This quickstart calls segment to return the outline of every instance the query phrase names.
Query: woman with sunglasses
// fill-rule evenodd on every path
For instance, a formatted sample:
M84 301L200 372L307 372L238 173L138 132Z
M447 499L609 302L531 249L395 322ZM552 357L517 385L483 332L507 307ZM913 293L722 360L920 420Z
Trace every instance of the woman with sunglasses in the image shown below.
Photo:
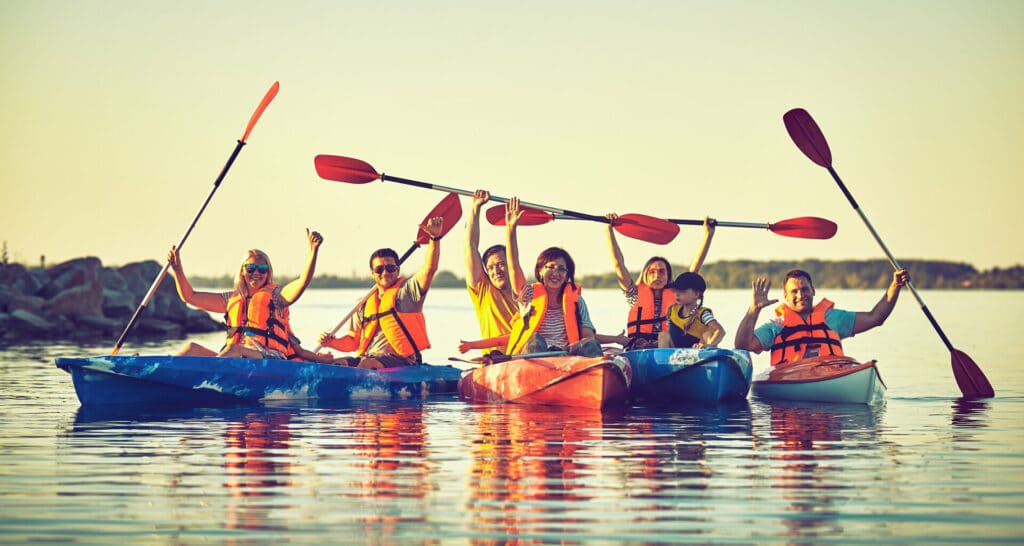
M626 336L602 336L602 341L613 341L621 344L627 349L641 349L658 347L659 333L668 330L666 320L668 309L676 302L671 290L666 294L664 290L673 277L671 265L666 258L658 256L651 257L644 265L636 282L624 263L624 257L615 235L613 224L618 217L616 213L608 213L607 218L613 222L607 225L607 236L618 282L630 307L626 325ZM715 230L716 221L710 218L705 218L703 240L691 264L689 271L697 274L705 259Z
M288 359L295 356L299 350L297 339L293 336L288 322L289 308L304 292L313 277L319 248L323 240L320 233L306 229L309 252L306 266L300 277L283 286L273 284L273 269L267 253L256 249L249 250L239 269L233 291L226 292L203 292L194 290L185 275L178 250L172 245L167 258L173 272L179 296L185 303L206 311L224 314L229 330L226 344L218 353L190 341L177 355ZM303 351L303 355L310 355L310 351Z
M398 253L389 248L379 249L370 256L369 266L377 288L353 316L350 332L339 339L326 332L322 333L319 339L322 346L345 352L357 352L356 356L335 358L334 363L372 369L400 367L422 363L422 351L430 347L422 311L424 300L438 267L441 235L443 231L443 217L433 217L420 227L429 237L427 253L423 266L410 278L401 277Z

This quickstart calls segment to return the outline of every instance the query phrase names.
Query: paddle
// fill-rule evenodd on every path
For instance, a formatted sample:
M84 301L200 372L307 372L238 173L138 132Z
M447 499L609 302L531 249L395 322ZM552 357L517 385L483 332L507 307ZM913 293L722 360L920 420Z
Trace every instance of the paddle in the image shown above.
M315 167L319 176L327 180L358 184L370 183L377 180L388 181L423 188L455 193L471 197L475 194L470 191L402 178L379 173L369 164L359 159L329 155L317 155L315 159ZM637 215L632 220L616 225L616 229L626 236L657 244L666 244L675 238L679 231L679 226L660 219ZM532 203L521 202L522 206L596 222L611 223L604 217ZM500 203L506 203L509 199L492 195L491 199Z
M426 224L431 218L440 216L444 218L440 237L444 237L458 222L462 213L461 204L457 194L449 192L426 216L421 224ZM357 302L354 308L340 320L338 324L330 333L332 337L339 331L364 304L371 295L377 290L376 285ZM422 245L428 243L429 235L421 229L417 227L417 236L413 243L401 256L398 261L398 265L402 264L412 253ZM318 344L314 352L318 352L323 346Z
M252 115L242 137L238 140L237 144L219 175L216 179L209 193L176 246L180 250L196 224L247 140L256 123L279 90L279 82L274 82L265 95ZM167 274L170 264L166 262L161 271L151 286L121 334L110 355L117 355L125 340L128 333L137 321Z
M760 223L733 222L716 220L715 227L734 227L767 229L779 235L790 237L810 239L828 239L834 236L837 230L837 225L829 220L816 217L798 217L767 224ZM574 217L546 212L538 209L525 208L519 223L525 226L544 224L559 219L565 219L574 220ZM504 205L496 205L488 209L485 213L488 222L498 226L505 225ZM636 223L639 216L641 223L650 216L634 214L625 214L618 217L618 221L629 223ZM665 219L664 221L679 225L703 225L704 220L688 219ZM616 230L620 227L616 222Z
M803 109L798 108L788 111L784 116L784 123L789 134L796 146L810 159L818 165L826 168L874 238L887 256L893 268L899 271L902 267L887 247L832 166L831 152L823 133L808 112ZM912 283L907 283L923 312L950 352L952 369L959 388L965 398L988 398L994 396L994 389L980 368L968 355L954 347L942 330Z

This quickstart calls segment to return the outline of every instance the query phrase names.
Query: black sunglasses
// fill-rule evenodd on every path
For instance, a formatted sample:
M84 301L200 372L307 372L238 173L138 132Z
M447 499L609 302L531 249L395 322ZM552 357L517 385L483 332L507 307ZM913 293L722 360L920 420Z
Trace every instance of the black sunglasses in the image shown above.
M269 271L269 264L244 264L245 269L247 273L253 273L257 271L264 274Z
M388 264L384 265L379 265L374 268L373 271L375 274L380 275L386 270L387 272L392 273L397 272L400 266L393 264Z

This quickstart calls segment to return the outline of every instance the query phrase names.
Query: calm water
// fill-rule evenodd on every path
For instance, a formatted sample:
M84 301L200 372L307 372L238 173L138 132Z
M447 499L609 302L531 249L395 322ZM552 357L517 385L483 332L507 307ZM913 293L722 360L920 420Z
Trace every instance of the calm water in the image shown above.
M80 408L68 375L52 366L55 356L104 354L110 346L20 347L0 354L0 543L199 544L330 543L400 544L669 543L1019 543L1024 541L1024 353L1019 339L1024 292L925 292L923 296L953 342L978 362L998 391L996 400L958 402L948 354L908 291L886 326L845 342L848 354L878 360L889 389L886 404L875 408L839 405L777 406L756 401L710 408L634 408L605 412L510 406L474 406L446 397L424 402L337 407L256 405L221 409ZM455 354L457 339L477 336L464 291L433 289L427 302L428 325L435 347L425 354L438 363ZM331 328L363 291L309 291L292 312L297 332L312 346L319 331ZM584 293L600 331L614 333L625 307L617 290ZM709 292L707 301L728 331L727 346L750 297L746 291ZM819 291L843 307L866 311L881 295L881 291ZM125 348L144 353L168 353L181 341ZM222 335L199 339L218 346Z

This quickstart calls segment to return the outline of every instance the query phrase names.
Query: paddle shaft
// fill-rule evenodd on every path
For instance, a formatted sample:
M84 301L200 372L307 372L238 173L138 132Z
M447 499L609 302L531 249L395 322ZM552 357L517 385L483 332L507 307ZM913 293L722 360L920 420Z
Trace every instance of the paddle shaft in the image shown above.
M181 249L225 177L239 153L246 143L238 139L237 144L199 209L191 223L185 231L176 246L177 250ZM170 264L168 261L163 267L119 337L110 355L117 355L131 329L144 311L169 270Z
M387 175L381 172L380 177L381 181L386 181L409 185L422 188L436 190L453 193L464 196L473 197L474 192L456 188ZM522 201L520 201L520 205L526 207L541 210L555 214L560 214L580 219L605 223L611 222L605 217L568 210ZM499 203L508 203L510 199L502 197L491 195L490 199Z
M715 220L715 227L728 227L751 228L769 229L772 224L760 223L736 222ZM705 222L704 220L692 219L673 219L669 218L664 221L680 225L687 225L702 226ZM572 220L578 218L568 215L555 213L555 219L567 219Z
M886 255L892 267L897 271L903 269L897 259L884 242L866 215L860 208L857 202L832 166L828 164L826 168L876 241ZM907 284L923 312L949 351L955 350L951 342L943 331L911 281Z

